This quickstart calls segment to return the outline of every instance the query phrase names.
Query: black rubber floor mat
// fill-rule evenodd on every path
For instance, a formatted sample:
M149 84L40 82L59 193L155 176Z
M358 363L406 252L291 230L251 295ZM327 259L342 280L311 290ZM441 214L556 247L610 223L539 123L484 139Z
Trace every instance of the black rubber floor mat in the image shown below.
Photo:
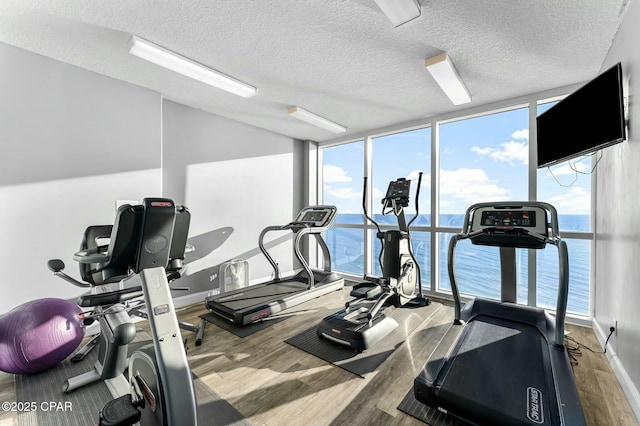
M243 326L237 325L212 313L208 313L200 316L200 317L213 324L233 334L238 337L243 338L247 337L271 326L288 318L288 316L284 315L277 317L270 317L258 322Z
M423 307L408 307L396 309L389 315L401 325L369 349L361 353L346 347L324 340L316 335L316 325L286 340L285 342L361 377L376 370L406 339L412 332L441 306L437 303L432 303Z

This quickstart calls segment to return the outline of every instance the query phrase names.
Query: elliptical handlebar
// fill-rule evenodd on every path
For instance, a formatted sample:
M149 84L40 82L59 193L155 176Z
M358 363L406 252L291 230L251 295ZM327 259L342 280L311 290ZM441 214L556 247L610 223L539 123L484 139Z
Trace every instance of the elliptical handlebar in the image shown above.
M367 209L366 203L367 187L367 179L368 179L365 175L364 179L363 190L362 204L364 215L368 220L376 226L378 233L382 232L381 231L380 228L378 224L373 218L369 216Z
M380 241L382 245L381 247L384 247L384 242L382 234L380 227L376 221L368 215L366 204L367 186L367 176L364 177L363 192L362 205L364 214L367 219L376 226L377 232L376 236ZM382 259L383 253L382 248L378 257L379 264L382 271L383 265ZM365 276L366 278L366 273Z
M419 173L417 186L416 190L415 201L415 214L413 218L408 222L407 227L409 228L412 224L417 218L419 214L419 198L421 183L423 173L421 170Z

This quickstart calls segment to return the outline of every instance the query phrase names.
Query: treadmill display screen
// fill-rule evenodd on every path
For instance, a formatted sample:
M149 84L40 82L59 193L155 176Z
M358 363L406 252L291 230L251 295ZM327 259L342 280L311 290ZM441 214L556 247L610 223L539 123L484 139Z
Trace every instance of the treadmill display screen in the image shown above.
M315 226L320 226L324 221L328 213L328 210L315 210L317 211L310 210L312 211L307 211L304 215L300 220L302 222L311 223L317 225Z
M536 227L536 211L519 210L515 211L503 210L491 210L482 212L481 222L482 226L486 226L491 227L495 226L500 227Z

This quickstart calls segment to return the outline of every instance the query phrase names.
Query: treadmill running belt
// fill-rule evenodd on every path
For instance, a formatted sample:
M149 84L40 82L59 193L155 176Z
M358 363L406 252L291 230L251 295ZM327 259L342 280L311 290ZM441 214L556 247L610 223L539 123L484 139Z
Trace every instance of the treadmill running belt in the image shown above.
M247 287L244 292L232 293L225 297L224 295L216 298L215 303L224 306L227 310L234 311L238 311L250 307L264 305L274 300L278 300L288 296L308 289L308 284L297 281L283 281L285 282L272 283L265 285L258 285Z
M550 364L547 343L537 329L530 325L512 322L486 316L479 316L468 325L460 340L457 353L441 376L443 381L437 393L437 400L448 402L442 407L453 413L457 413L471 421L481 423L506 424L546 424L553 417L557 417L557 407L552 406L549 401L556 401L554 388L547 380ZM550 416L550 410L554 411L554 416Z

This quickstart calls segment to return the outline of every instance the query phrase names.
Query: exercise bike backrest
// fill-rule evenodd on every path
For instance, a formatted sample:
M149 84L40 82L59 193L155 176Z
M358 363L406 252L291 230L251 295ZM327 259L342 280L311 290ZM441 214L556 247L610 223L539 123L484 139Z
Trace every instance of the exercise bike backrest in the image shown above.
M63 260L55 259L48 261L48 267L57 276L79 287L92 287L91 293L79 297L78 304L85 307L118 303L141 295L139 287L120 288L118 283L132 274L132 265L135 261L136 238L133 234L139 226L143 211L141 205L122 205L117 210L114 225L91 225L85 230L79 253L84 253L95 260L90 264L86 258L78 264L83 283L63 273L65 266ZM175 222L168 263L166 269L168 280L172 281L180 277L185 255L193 251L193 246L186 243L190 224L190 212L185 206L175 206Z
M128 261L135 253L131 247L127 246L125 238L122 243L110 243L118 238L118 234L125 236L131 233L131 224L137 226L142 213L140 206L123 205L119 208L123 211L116 214L116 232L113 225L103 225L89 226L85 231L81 246L81 251L88 250L107 252L110 260L105 264L87 264L79 263L81 276L83 280L94 285L99 285L110 282L115 282L127 277L130 273ZM169 261L166 269L170 281L180 277L180 272L184 265L185 255L193 251L193 247L187 243L191 214L185 206L176 206L175 224L169 256Z
M117 281L129 275L131 259L135 254L135 246L130 245L130 239L136 238L134 234L139 227L143 212L143 206L122 205L117 209L114 225L110 226L111 230L107 247L99 244L99 239L105 238L104 231L108 230L109 226L90 227L86 229L83 244L86 248L80 252L99 255L106 254L105 260L92 263L80 263L81 276L86 282L89 275L93 278L95 285ZM95 279L98 272L99 278Z
M59 259L52 259L47 262L47 266L57 276L78 287L87 288L92 288L110 283L116 283L130 275L128 260L134 253L126 243L140 219L140 206L123 205L117 210L114 225L107 225L89 226L85 231L80 248L80 252L90 256L93 261L79 264L79 269L82 282L64 273L65 263Z

